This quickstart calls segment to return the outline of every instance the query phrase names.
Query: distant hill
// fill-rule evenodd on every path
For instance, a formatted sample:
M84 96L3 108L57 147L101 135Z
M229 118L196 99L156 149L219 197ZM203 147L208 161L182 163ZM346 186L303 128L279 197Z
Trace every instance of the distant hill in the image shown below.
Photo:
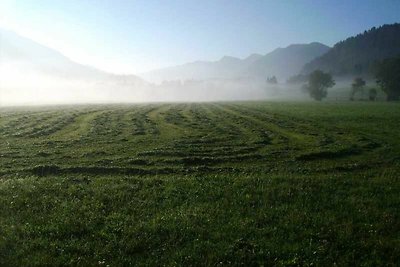
M222 57L219 61L199 61L188 63L182 65L164 68L140 74L139 76L151 82L160 83L164 81L179 80L199 80L222 79L233 79L242 76L244 71L254 62L263 56L258 54L254 54L244 59L227 56Z
M138 77L133 75L116 75L101 71L95 68L77 63L72 61L57 51L56 51L13 32L2 29L0 29L0 66L9 70L13 68L18 68L18 73L23 73L23 71L32 72L36 74L41 74L59 78L86 81L93 81L97 82L102 81L108 81L112 80L116 81L129 79L135 83L143 83L145 82Z
M108 73L89 66L83 65L72 61L58 52L45 46L7 30L0 29L0 105L21 104L65 103L94 102L104 102L143 101L146 90L149 86L147 82L134 75L117 75Z
M340 42L334 45L334 47L325 54L313 60L304 66L301 72L303 74L307 74L317 69L329 72L336 76L355 75L363 75L368 76L372 74L376 61L395 56L400 55L400 24L396 24L386 25L376 28L375 27L363 33Z
M280 81L293 75L297 74L306 63L328 51L329 47L319 43L311 43L309 44L299 44L291 45L285 48L279 48L265 55L253 54L246 58L242 59L226 56L217 61L199 61L177 66L160 69L141 74L139 76L149 81L159 83L168 80L199 80L222 79L241 79L245 78L256 79L266 79L267 76L277 76Z
M263 78L275 75L280 80L284 80L293 75L298 73L305 64L327 52L331 48L323 44L316 42L308 44L294 44L284 48L279 48L267 54L250 65L247 72L250 76Z

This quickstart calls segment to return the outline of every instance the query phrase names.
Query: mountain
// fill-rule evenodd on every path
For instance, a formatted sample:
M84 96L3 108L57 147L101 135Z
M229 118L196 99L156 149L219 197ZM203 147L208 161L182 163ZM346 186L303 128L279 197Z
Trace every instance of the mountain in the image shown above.
M267 54L253 63L248 69L247 72L250 76L264 78L268 76L276 76L280 80L285 80L292 75L297 74L306 63L327 52L330 48L323 44L316 42L308 44L294 44L284 48L279 48Z
M108 73L89 66L83 65L72 61L57 51L56 51L10 31L0 29L0 104L5 103L15 103L19 102L28 103L35 102L46 103L106 101L111 100L119 101L129 99L134 101L141 92L138 92L149 85L140 78L134 75L117 75Z
M372 74L376 62L383 59L400 55L400 24L396 23L397 24L386 25L376 28L374 27L363 33L340 42L334 45L334 47L325 54L311 61L303 67L301 73L303 74L307 74L317 69L332 73L332 74L337 76L354 75L364 75L368 76Z
M158 83L169 80L200 80L223 79L239 79L243 78L254 79L261 79L265 80L267 76L276 76L280 79L285 79L299 72L304 64L321 55L328 51L329 47L319 43L312 43L308 44L299 44L291 45L285 48L279 48L265 55L253 54L243 59L226 56L217 61L199 61L177 66L160 69L138 75L147 80Z
M66 79L89 80L107 80L112 79L119 80L128 78L140 83L143 82L140 78L133 75L117 75L108 73L89 66L83 65L72 61L57 51L35 42L27 38L21 36L13 32L2 29L0 29L0 65L16 66L20 69L29 69L33 71Z
M188 63L182 65L164 68L140 74L139 76L151 82L160 83L164 81L179 80L199 80L222 79L232 79L241 75L245 69L247 67L254 62L262 57L261 55L254 54L242 60L238 58L227 56L222 57L219 61L199 61Z

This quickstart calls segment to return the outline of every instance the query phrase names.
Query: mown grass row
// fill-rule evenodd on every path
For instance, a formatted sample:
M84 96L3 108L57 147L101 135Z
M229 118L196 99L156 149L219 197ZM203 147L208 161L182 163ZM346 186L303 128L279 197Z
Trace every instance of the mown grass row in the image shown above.
M400 260L400 197L399 163L400 139L398 105L377 103L335 103L243 103L112 105L42 107L27 109L1 109L0 128L0 266L57 265L216 266L300 266L360 265L367 266L396 265Z
M257 162L267 167L276 160L283 161L282 165L294 160L302 162L321 161L325 164L327 160L338 162L338 159L361 158L369 154L376 155L373 151L382 147L381 140L374 140L361 134L344 134L335 126L322 128L320 122L311 122L301 118L269 114L251 106L238 104L220 105L180 104L180 105L97 107L90 110L84 108L64 113L56 109L52 119L46 110L42 124L35 121L35 126L26 125L25 135L5 135L11 137L21 137L17 143L25 144L20 148L14 145L3 150L3 157L6 161L15 161L17 155L22 158L26 155L25 160L20 160L16 166L25 168L30 165L59 165L84 163L91 166L95 163L109 167L127 167L132 160L143 165L178 166L235 165L247 162L252 169ZM28 119L14 121L23 124ZM32 147L32 150L26 149L25 145ZM55 140L51 143L46 139Z

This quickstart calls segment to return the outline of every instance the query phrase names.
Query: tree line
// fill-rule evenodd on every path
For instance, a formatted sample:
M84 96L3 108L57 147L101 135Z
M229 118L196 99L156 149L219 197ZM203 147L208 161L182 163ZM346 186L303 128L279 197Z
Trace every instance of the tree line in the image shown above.
M331 73L336 76L363 76L373 78L381 60L395 57L400 54L400 24L397 23L389 25L384 25L380 27L374 27L362 33L335 44L333 48L323 55L306 64L301 72L302 74L306 74L318 69L327 72Z
M378 64L376 69L375 76L377 84L381 87L382 91L385 92L387 101L396 101L400 99L400 56L398 57L385 59ZM307 76L306 84L301 88L305 91L309 93L310 97L318 101L320 101L327 96L329 87L330 88L335 85L335 81L330 73L319 70L315 70ZM356 77L353 82L351 87L350 100L354 100L354 95L359 92L363 92L367 82L360 77ZM368 93L369 97L369 100L375 100L377 96L377 89L371 88Z

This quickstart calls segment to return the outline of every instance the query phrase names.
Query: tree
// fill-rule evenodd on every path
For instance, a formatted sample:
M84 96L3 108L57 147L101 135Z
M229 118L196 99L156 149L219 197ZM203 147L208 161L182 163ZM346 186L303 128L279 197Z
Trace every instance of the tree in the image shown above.
M386 93L387 97L387 101L394 101L399 100L400 96L400 57L395 58L389 58L384 60L378 65L376 74L377 82L381 87L384 92Z
M267 83L272 84L277 84L278 82L276 76L271 76L273 77L267 77Z
M366 84L366 83L362 78L358 77L356 78L355 78L352 84L352 88L350 100L354 100L354 95L358 92L363 92L364 88L364 87Z
M331 75L320 70L316 70L310 74L308 80L308 84L306 84L304 88L306 89L310 95L310 96L316 100L320 101L327 96L327 89L334 86L336 84L335 83Z
M375 101L377 96L377 90L373 88L372 87L369 91L369 100L371 101Z

